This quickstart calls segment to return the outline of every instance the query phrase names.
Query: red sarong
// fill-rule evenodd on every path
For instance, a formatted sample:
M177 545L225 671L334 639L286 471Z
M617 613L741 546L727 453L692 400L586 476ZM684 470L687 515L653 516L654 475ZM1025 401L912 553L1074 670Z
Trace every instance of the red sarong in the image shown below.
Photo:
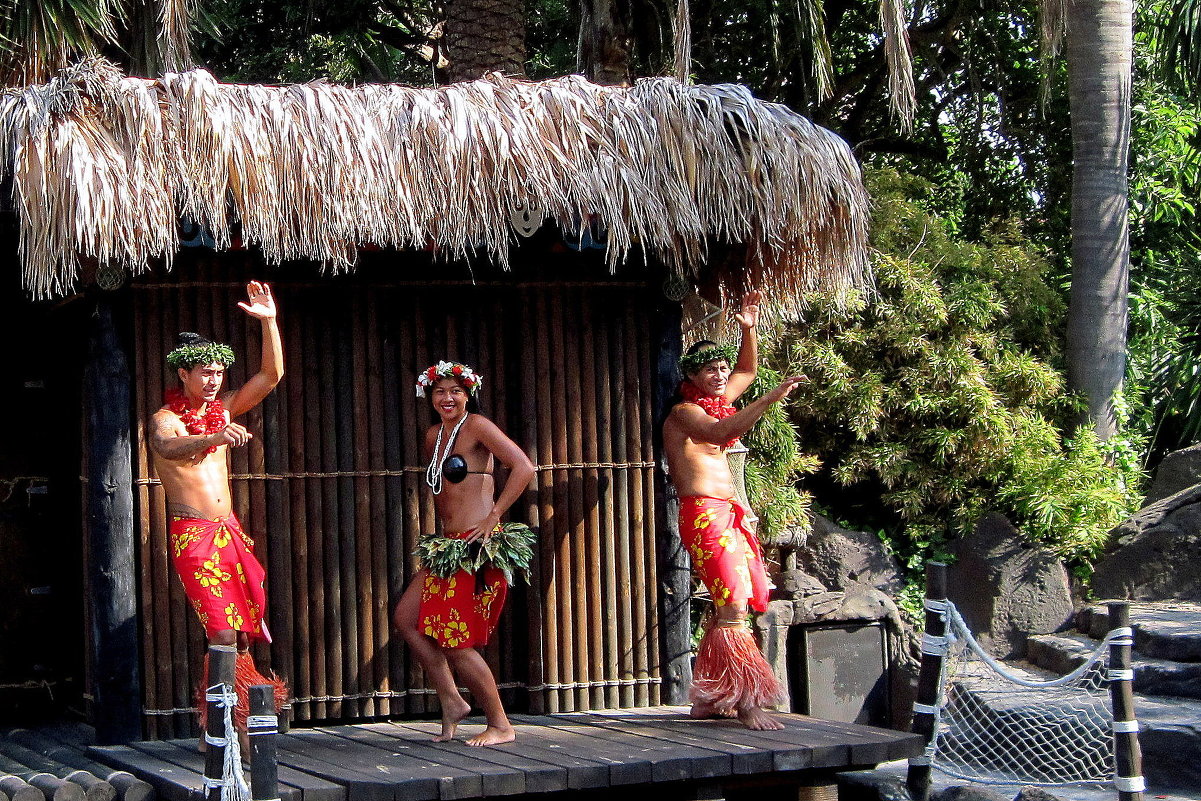
M731 603L747 602L753 610L765 611L769 596L769 586L760 546L755 534L746 524L747 510L735 500L696 496L685 496L680 499L679 527L681 539L689 551L693 568L708 588L715 608Z
M417 630L435 640L441 648L484 647L497 626L509 586L502 570L488 565L477 574L462 570L445 579L426 573L418 613ZM463 538L469 532L445 533L447 538Z
M265 571L253 553L253 542L243 531L236 517L232 514L225 518L217 520L194 518L171 517L170 534L174 565L183 584L185 593L208 633L233 629L270 642L271 638L263 617L266 604Z

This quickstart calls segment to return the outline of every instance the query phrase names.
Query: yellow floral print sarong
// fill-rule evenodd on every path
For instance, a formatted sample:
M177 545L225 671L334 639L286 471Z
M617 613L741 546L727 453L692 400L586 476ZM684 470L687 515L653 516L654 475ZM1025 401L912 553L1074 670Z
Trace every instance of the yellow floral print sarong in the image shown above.
M418 614L417 629L435 640L440 647L447 648L481 647L486 644L497 626L507 593L508 584L501 569L486 565L477 573L461 570L445 579L427 573L424 580ZM468 531L443 535L452 538L466 537Z
M170 539L173 561L187 596L207 632L230 630L241 631L270 642L271 638L264 619L266 601L264 569L253 553L253 542L243 531L238 520L233 514L218 520L196 518L172 517L170 523Z
M699 496L685 496L680 499L679 525L681 540L689 550L693 568L709 590L713 604L720 607L730 603L747 602L752 609L762 612L767 608L769 585L758 540L745 521L747 510L734 500Z

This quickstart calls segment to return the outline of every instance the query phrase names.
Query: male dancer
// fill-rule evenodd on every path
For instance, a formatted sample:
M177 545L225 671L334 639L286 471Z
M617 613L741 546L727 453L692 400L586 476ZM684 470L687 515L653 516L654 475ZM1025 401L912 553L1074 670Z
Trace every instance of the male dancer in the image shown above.
M778 703L782 689L745 624L748 607L764 612L768 599L768 581L759 544L747 521L748 510L737 502L726 452L772 405L785 397L806 378L797 375L785 379L775 388L739 411L731 405L753 382L757 368L757 326L760 292L748 292L735 318L743 331L736 362L731 349L706 340L694 344L680 363L684 379L679 391L684 401L673 407L663 426L663 439L671 480L680 498L679 526L681 539L689 549L693 567L708 587L716 613L698 648L691 694L693 717L736 716L747 727L757 730L780 729L784 726L761 708Z
M180 345L167 355L167 364L174 369L179 384L167 390L164 405L151 419L149 442L155 467L166 494L173 561L188 598L205 628L210 648L236 648L235 689L239 698L234 718L244 746L249 686L262 683L275 683L277 707L287 701L283 681L268 681L256 671L248 649L251 637L271 641L264 618L265 602L264 569L253 554L253 544L233 514L227 457L229 448L245 445L253 436L233 419L255 408L283 377L283 354L274 301L268 284L251 281L247 286L248 301L237 305L262 323L261 369L236 391L221 393L226 368L234 363L233 349L191 333L180 333ZM205 715L204 693L208 666L207 655L200 697L202 729Z

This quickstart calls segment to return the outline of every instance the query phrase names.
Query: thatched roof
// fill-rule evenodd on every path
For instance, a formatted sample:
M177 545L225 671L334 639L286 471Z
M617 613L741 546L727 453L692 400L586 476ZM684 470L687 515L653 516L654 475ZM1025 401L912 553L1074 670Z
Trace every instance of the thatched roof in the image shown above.
M120 264L136 275L158 259L169 265L179 246L177 221L184 215L208 228L220 248L229 244L231 222L238 221L243 241L260 247L267 260L315 259L337 270L351 267L357 244L432 249L452 259L480 250L507 267L515 234L512 215L522 209L540 210L569 232L583 219L598 219L606 230L611 266L643 249L686 275L704 262L710 241L746 242L748 279L778 290L802 291L829 284L858 285L866 275L867 204L857 165L845 141L779 105L760 102L739 85L689 86L667 78L646 79L629 88L597 86L577 76L537 83L491 77L432 90L389 85L338 86L322 83L282 86L222 84L202 69L149 80L126 77L106 62L95 61L66 72L49 83L0 95L0 170L12 177L20 228L24 286L37 298L72 290L81 258Z

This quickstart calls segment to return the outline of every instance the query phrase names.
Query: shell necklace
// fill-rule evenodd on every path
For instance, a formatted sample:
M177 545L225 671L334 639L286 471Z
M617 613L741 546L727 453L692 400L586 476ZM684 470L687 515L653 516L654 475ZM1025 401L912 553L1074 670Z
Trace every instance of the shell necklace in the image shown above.
M444 423L440 426L431 460L426 470L425 480L434 495L439 495L443 487L443 464L446 458L450 456L455 441L460 430L470 413L465 412L460 421L455 425L450 434L443 449L442 444L445 427Z

